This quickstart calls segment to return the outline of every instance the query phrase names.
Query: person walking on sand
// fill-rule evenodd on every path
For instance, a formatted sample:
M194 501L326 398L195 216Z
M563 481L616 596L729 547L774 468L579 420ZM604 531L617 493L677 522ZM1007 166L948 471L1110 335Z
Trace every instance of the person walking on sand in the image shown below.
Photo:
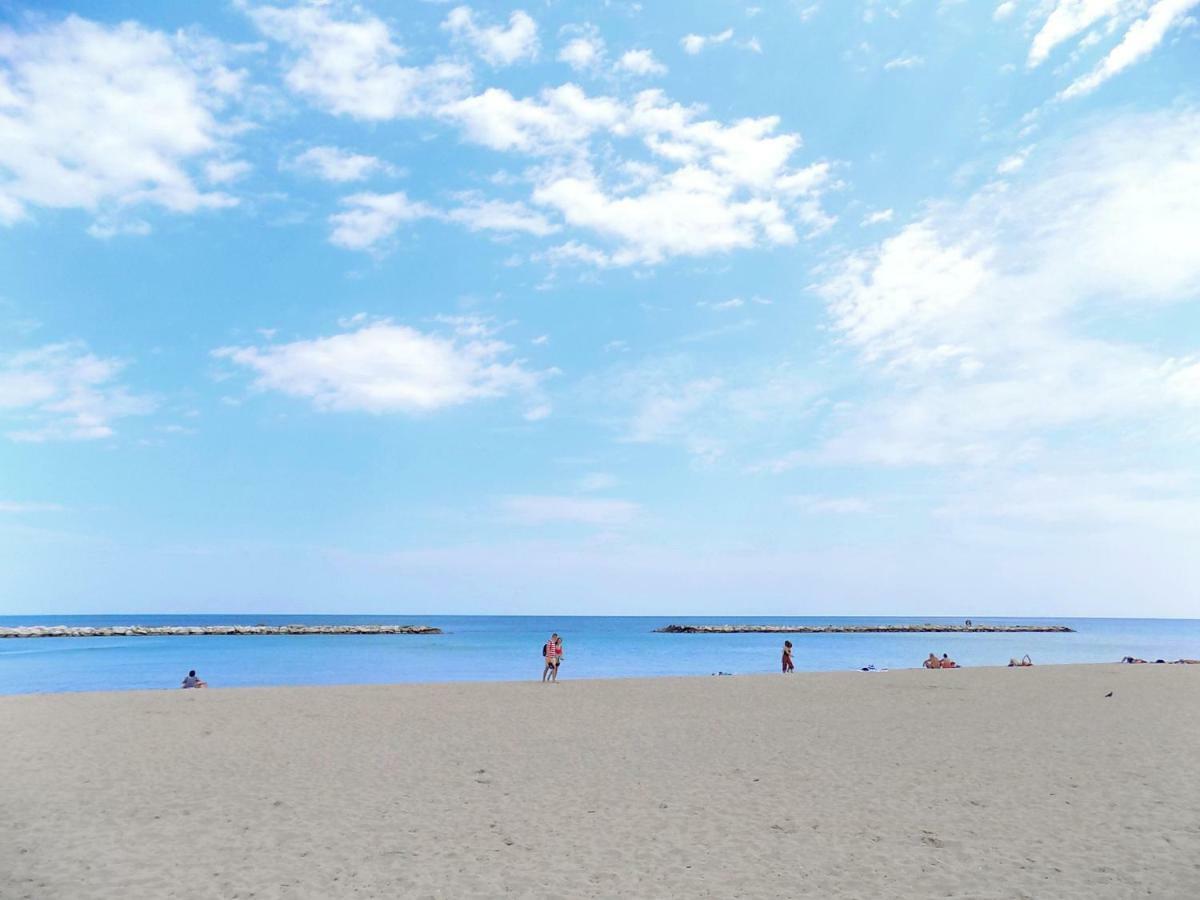
M196 676L195 670L190 670L188 674L182 681L181 687L185 689L202 688L207 687L207 684Z
M793 651L792 641L788 640L784 642L782 654L782 672L785 674L794 672Z
M545 682L552 680L552 676L556 675L556 645L560 642L560 638L555 632L544 645L542 649L544 661L544 667L542 675L542 681Z

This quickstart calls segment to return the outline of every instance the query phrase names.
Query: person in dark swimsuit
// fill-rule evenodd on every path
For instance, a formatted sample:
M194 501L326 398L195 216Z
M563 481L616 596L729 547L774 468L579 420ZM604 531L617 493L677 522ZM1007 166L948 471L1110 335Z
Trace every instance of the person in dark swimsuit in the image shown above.
M785 641L782 653L782 672L786 674L794 671L793 654L793 649L791 641Z

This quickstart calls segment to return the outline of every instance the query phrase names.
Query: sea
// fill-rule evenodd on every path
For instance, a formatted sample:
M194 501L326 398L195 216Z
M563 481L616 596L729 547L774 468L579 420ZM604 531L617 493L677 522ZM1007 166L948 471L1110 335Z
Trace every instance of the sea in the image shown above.
M0 694L175 688L192 668L213 687L467 681L540 680L543 644L553 631L564 637L564 657L560 679L733 675L778 672L784 634L661 634L654 630L668 624L962 624L963 619L826 617L642 617L538 616L171 615L0 616L0 625L85 625L348 624L373 623L422 624L441 628L442 635L234 636L0 639ZM1001 634L802 634L792 636L797 671L875 670L919 667L929 653L948 654L963 666L997 666L1028 653L1036 664L1117 662L1124 656L1156 659L1200 658L1200 620L1085 618L1028 619L973 618L975 624L1065 624L1075 633Z

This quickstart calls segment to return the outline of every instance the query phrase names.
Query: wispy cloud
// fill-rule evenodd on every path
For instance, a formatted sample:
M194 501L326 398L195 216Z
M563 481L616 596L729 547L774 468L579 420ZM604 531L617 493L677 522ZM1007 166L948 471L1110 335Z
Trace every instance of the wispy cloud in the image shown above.
M112 437L115 433L114 423L120 419L151 413L156 405L152 398L134 393L117 379L126 365L124 360L100 357L90 352L82 342L48 344L32 350L0 356L0 412L10 423L9 438L16 441L37 442L56 440L92 440Z
M690 55L697 55L707 48L725 43L732 39L734 33L732 27L721 32L708 35L702 35L690 33L681 39L680 43L685 52Z

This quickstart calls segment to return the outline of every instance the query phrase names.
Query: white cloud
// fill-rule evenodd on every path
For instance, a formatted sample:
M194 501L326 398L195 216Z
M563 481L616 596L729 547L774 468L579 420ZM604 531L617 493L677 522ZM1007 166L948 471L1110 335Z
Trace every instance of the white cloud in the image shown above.
M1174 355L1082 331L1078 318L1191 300L1200 292L1200 263L1192 236L1200 231L1200 207L1178 201L1200 194L1200 114L1191 112L1125 117L1047 153L1046 165L1021 186L990 185L961 207L945 204L867 253L851 254L821 287L834 323L847 345L858 350L877 391L832 418L835 434L819 452L788 457L782 466L823 459L903 465L1014 461L1037 455L1047 440L1066 440L1070 427L1155 422L1161 430L1173 427L1172 412L1200 408L1200 344Z
M150 413L156 404L149 398L135 395L116 380L126 364L119 360L94 356L80 341L45 345L37 349L0 356L0 412L16 426L7 433L12 440L36 442L51 440L88 440L112 437L114 420Z
M1133 23L1126 32L1121 41L1090 73L1076 80L1059 95L1064 100L1090 92L1109 79L1150 54L1162 41L1170 28L1184 20L1186 12L1200 4L1200 0L1158 0L1149 10L1146 16Z
M286 167L335 183L344 183L364 180L377 173L390 174L395 171L391 165L374 156L353 153L334 146L314 146L286 162Z
M511 65L522 60L531 60L536 58L539 47L537 23L521 9L510 14L508 28L496 25L481 27L475 22L475 14L469 7L459 6L450 11L442 26L456 37L469 43L479 56L493 66L500 67Z
M385 251L396 232L405 223L430 219L460 224L472 231L492 231L504 233L522 233L543 237L557 232L560 228L541 213L520 202L511 202L485 198L476 192L466 192L456 195L460 205L444 210L411 199L403 192L383 194L364 192L344 197L341 202L345 209L331 216L330 243L352 250L376 252Z
M1077 78L1058 95L1058 99L1067 100L1090 92L1109 79L1151 54L1162 42L1171 29L1188 21L1187 13L1200 4L1200 0L1057 0L1031 44L1027 62L1030 69L1044 63L1057 46L1084 34L1068 64L1076 62L1084 50L1100 41L1103 35L1123 32L1120 40L1090 72Z
M664 75L668 71L666 66L655 59L652 51L644 49L629 50L621 56L616 64L616 69L632 74L642 76Z
M569 226L590 231L617 245L610 255L599 251L605 262L618 265L653 264L676 255L703 255L762 245L785 245L797 242L797 223L816 233L829 225L817 199L828 178L829 166L820 162L801 169L791 168L790 158L801 146L799 135L778 132L778 118L743 119L731 125L699 118L701 110L668 102L659 90L641 91L629 107L602 98L586 101L604 114L590 116L572 129L581 138L603 127L616 136L639 138L656 162L637 165L632 183L628 164L619 168L620 181L611 185L587 163L541 171L533 192L534 203L555 209ZM540 147L547 153L562 143L542 137L567 131L552 105L544 102L526 113L525 118L539 125ZM513 131L513 119L504 122L508 130L489 139L502 146L539 147L533 135ZM569 125L582 121L577 115L566 120ZM557 126L552 133L543 123L547 120ZM580 152L579 144L571 144L571 151Z
M463 205L446 212L446 218L464 225L472 231L484 230L510 233L517 232L543 237L557 232L561 229L539 212L520 202L509 202L485 199L475 194L467 194L460 198L465 201Z
M730 28L718 33L705 36L692 33L681 39L680 43L685 52L691 55L697 55L708 47L725 43L733 37L734 30Z
M498 87L436 105L435 117L458 126L464 140L496 150L540 158L508 183L531 183L528 202L543 209L536 211L516 200L479 200L461 209L439 210L401 194L360 193L342 200L347 209L332 216L334 243L354 249L381 250L403 222L427 218L455 221L476 229L519 231L542 237L566 228L591 234L589 242L575 238L534 257L558 263L571 261L600 266L652 265L678 255L700 256L751 247L789 245L828 228L833 220L821 210L820 193L833 186L830 163L820 162L797 168L792 159L801 146L799 134L781 131L778 117L745 118L728 124L703 117L703 109L670 102L661 91L642 91L630 101L591 95L569 82L521 99ZM390 40L382 23L369 23L359 17L349 28L370 46ZM632 50L619 65L640 72L653 72L657 63L650 54ZM300 12L330 28L325 9L305 5Z
M908 55L894 58L885 63L884 70L907 69L917 68L924 65L925 61L924 57L917 55Z
M481 94L452 103L443 108L442 114L462 126L469 140L497 150L529 152L541 155L577 149L593 132L613 126L621 116L621 106L615 101L607 97L590 98L576 85L566 84L559 87L544 89L537 99L528 98L519 100L503 89L489 88Z
M551 524L576 524L601 527L613 527L629 524L641 513L640 505L629 501L603 498L583 498L570 496L518 495L504 498L502 502L503 509L509 518L521 524L533 526Z
M470 69L458 63L438 61L422 67L400 65L404 52L384 21L347 4L309 0L290 7L258 6L246 10L254 23L266 35L293 51L284 78L291 89L329 112L364 120L375 121L423 115L466 92L470 83Z
M751 247L759 243L794 244L798 238L783 209L776 201L751 199L732 201L727 185L714 173L685 168L667 176L651 190L636 196L611 196L594 177L563 176L535 189L534 201L556 210L571 226L593 231L621 245L612 257L615 264L656 263L675 255L701 255Z
M1046 60L1055 47L1081 33L1100 20L1115 16L1129 0L1057 0L1031 45L1027 62L1030 67L1036 67Z
M1006 0L997 5L993 13L993 19L996 21L1003 21L1010 17L1016 10L1016 4L1015 0Z
M571 38L559 51L557 59L567 64L576 71L594 70L600 66L605 54L605 44L595 27L590 25L575 26L572 32L578 32L576 36Z
M142 228L121 227L127 210L152 205L178 214L231 206L237 201L227 194L199 189L195 170L209 164L209 180L216 184L242 164L227 158L233 127L220 117L241 86L241 76L222 65L217 47L183 35L170 36L130 22L111 27L72 15L60 21L40 21L22 31L0 27L0 224L10 224L27 216L29 207L86 210L108 220L97 228L100 235L143 232Z
M274 391L311 401L318 410L416 414L514 394L533 395L545 374L527 370L521 360L511 358L511 346L497 339L485 319L465 318L446 322L452 327L449 333L424 332L385 320L373 322L333 336L258 347L224 347L213 351L214 356L252 371L256 390Z
M354 250L376 250L384 246L402 224L437 215L436 211L422 202L410 200L403 191L388 194L360 193L343 198L342 203L346 209L329 217L332 228L330 240L335 245Z
M894 212L890 207L886 209L874 211L867 214L860 222L863 227L887 223L893 220Z

